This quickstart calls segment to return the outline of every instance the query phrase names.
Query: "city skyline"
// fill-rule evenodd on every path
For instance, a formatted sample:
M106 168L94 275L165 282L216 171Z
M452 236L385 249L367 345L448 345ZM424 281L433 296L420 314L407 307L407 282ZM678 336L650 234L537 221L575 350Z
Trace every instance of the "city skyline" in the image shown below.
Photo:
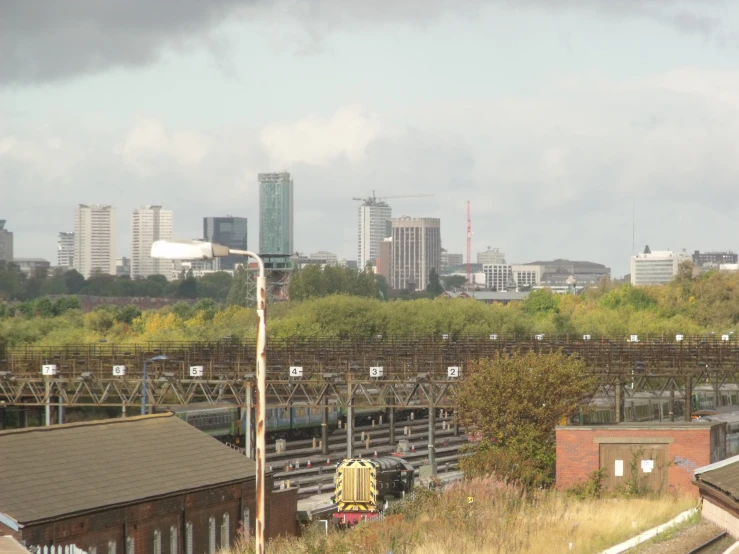
M131 240L127 214L142 204L164 204L178 214L173 235L179 238L199 237L202 216L233 213L258 222L258 172L287 170L295 177L295 250L328 249L353 260L357 248L355 198L375 189L378 194L435 194L392 214L443 219L443 247L450 252L465 252L465 201L471 200L474 252L489 244L503 249L514 262L554 257L595 260L612 267L615 275L627 274L632 247L632 206L636 203L636 244L676 250L733 248L735 184L739 178L739 162L730 147L739 125L732 115L739 100L739 80L731 31L739 20L739 4L718 1L650 2L527 2L525 7L499 1L427 2L420 11L412 0L400 0L388 8L360 2L342 7L330 1L314 12L281 3L230 3L220 11L210 3L161 1L162 10L153 15L144 1L127 2L126 26L110 41L112 18L107 3L83 10L69 5L62 18L54 9L9 13L0 23L0 40L9 54L0 81L3 128L0 135L0 196L18 257L42 256L53 261L56 233L70 230L67 208L82 200L117 206L120 254L126 254ZM92 34L73 32L76 21Z

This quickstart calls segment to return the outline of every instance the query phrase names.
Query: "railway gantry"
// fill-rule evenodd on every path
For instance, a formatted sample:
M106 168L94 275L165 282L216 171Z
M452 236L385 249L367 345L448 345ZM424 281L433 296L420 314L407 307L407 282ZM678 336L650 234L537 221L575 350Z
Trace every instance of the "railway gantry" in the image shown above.
M358 340L321 339L268 342L267 394L268 406L324 406L328 404L344 407L403 408L415 405L440 407L452 403L449 395L471 361L513 351L562 352L582 359L598 378L594 395L611 399L620 413L625 399L639 392L680 393L689 399L693 386L739 384L739 342L731 335L703 337L633 337L625 339L589 338L514 337L492 336L437 339L381 338ZM232 402L247 407L255 382L255 344L225 340L215 343L147 343L132 345L106 344L12 348L0 354L0 402L7 406L140 406L144 360L166 353L168 360L149 363L146 392L148 405Z

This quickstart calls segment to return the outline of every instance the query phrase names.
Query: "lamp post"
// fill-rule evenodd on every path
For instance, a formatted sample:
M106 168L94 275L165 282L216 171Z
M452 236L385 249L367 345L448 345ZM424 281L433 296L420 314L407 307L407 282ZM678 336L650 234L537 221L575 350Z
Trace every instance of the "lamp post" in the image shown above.
M147 365L149 362L158 361L168 360L168 357L165 355L159 355L154 357L144 360L143 365L142 393L141 415L146 415L147 388L147 382L148 378Z
M197 241L174 241L160 240L152 243L151 258L183 260L211 259L232 254L254 258L258 265L259 271L257 279L257 309L258 321L256 355L257 398L256 407L256 505L255 524L256 554L265 554L265 512L266 418L266 280L263 260L253 252L241 250L234 250L219 244Z

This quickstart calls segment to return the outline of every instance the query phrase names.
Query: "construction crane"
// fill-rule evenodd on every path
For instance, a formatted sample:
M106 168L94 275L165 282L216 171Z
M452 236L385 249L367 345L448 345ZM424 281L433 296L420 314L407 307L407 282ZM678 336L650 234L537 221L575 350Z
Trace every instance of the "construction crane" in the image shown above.
M466 244L467 252L466 275L467 285L470 286L472 285L471 278L471 249L472 227L470 207L470 202L468 199L467 204L467 240Z
M375 203L379 200L394 199L407 198L430 197L436 196L433 194L420 194L402 195L376 196L374 189L372 192L372 196L364 197L366 198L353 197L353 200L358 201L365 202L371 204Z

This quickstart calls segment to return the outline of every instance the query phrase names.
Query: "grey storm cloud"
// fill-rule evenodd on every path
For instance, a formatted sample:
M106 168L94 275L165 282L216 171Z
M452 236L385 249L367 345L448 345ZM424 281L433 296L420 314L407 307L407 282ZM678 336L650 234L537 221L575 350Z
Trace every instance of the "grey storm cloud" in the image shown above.
M312 36L318 36L316 26L322 31L329 30L338 22L351 21L355 23L383 20L425 21L448 11L473 16L482 5L495 4L512 9L540 8L553 9L581 9L614 16L639 16L657 20L680 31L708 36L719 31L720 19L695 10L721 8L727 0L548 0L301 0L297 1L241 0L51 0L32 2L25 0L5 0L0 3L0 85L23 85L61 81L83 75L99 73L113 68L145 66L156 61L166 49L182 50L204 45L219 49L218 39L211 34L226 19L252 17L287 18L304 21Z

